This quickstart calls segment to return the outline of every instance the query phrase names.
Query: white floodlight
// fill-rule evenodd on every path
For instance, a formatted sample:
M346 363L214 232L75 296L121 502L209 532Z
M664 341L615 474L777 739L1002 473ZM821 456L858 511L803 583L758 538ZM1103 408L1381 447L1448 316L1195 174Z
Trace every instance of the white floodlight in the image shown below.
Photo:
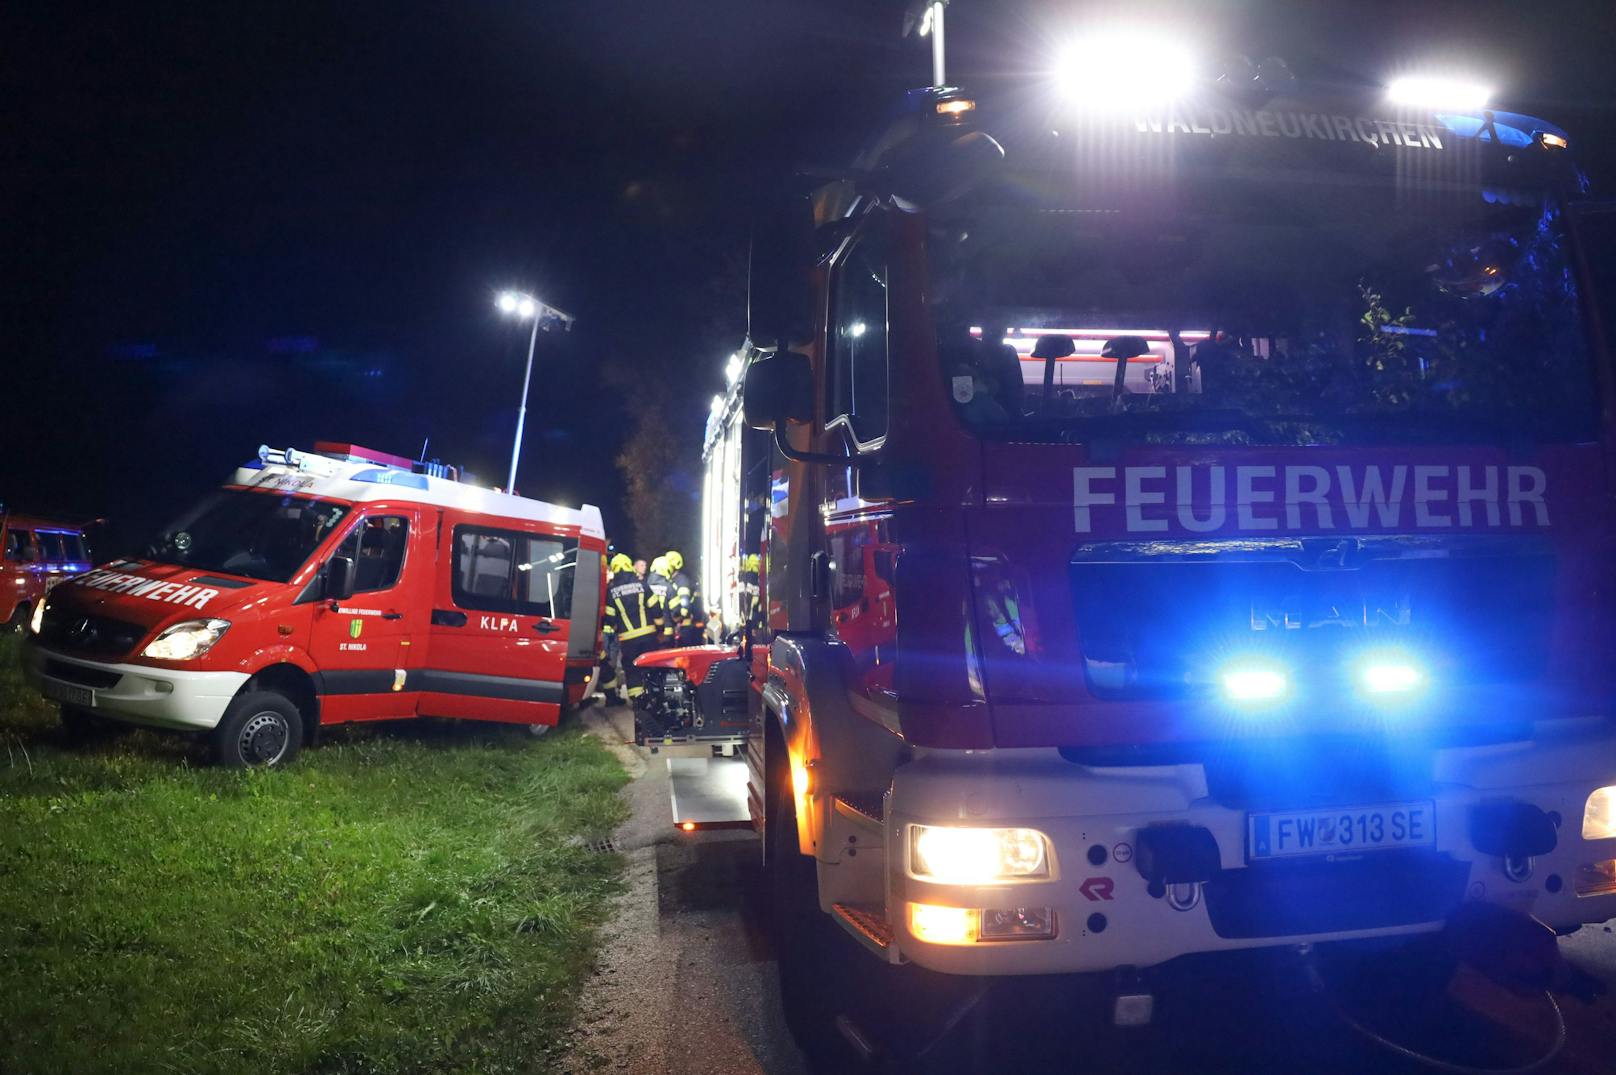
M1104 111L1164 105L1189 93L1198 77L1195 55L1186 45L1155 33L1113 31L1086 36L1070 44L1057 58L1053 75L1058 95L1071 106Z
M1490 89L1478 83L1444 78L1410 77L1394 80L1387 89L1388 100L1398 105L1431 109L1450 109L1458 111L1475 111L1485 108L1491 95Z

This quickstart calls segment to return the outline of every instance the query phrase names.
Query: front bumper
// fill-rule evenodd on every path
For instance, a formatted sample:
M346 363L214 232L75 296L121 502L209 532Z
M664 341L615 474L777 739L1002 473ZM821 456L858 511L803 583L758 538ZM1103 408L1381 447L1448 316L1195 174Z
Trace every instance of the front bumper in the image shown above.
M88 697L88 707L99 715L133 723L177 730L210 730L217 725L225 709L249 677L245 672L174 670L134 664L100 662L53 653L30 641L24 648L24 663L30 682L48 696L61 700Z
M887 915L900 956L945 973L997 975L1072 972L1155 965L1187 954L1432 932L1465 900L1493 901L1562 929L1616 917L1616 891L1578 895L1579 870L1588 863L1616 859L1616 839L1582 840L1584 802L1595 788L1616 783L1616 730L1605 720L1587 720L1545 729L1533 743L1445 748L1426 755L1422 798L1435 802L1436 846L1415 851L1380 850L1247 863L1247 817L1257 806L1210 793L1205 769L1200 764L1131 768L1091 768L1065 761L1055 750L928 752L896 772L886 813ZM1055 864L1049 879L987 886L942 885L911 876L904 850L909 823L1031 827L1048 835ZM908 931L907 903L983 909L1052 908L1058 926L1052 939L985 941L956 945L925 943ZM1531 803L1557 822L1554 850L1529 860L1529 873L1506 873L1504 859L1478 851L1471 842L1472 807L1493 802ZM1139 830L1159 824L1199 825L1217 840L1217 868L1206 884L1151 888L1139 869L1136 851ZM1292 809L1304 804L1264 802L1259 809Z

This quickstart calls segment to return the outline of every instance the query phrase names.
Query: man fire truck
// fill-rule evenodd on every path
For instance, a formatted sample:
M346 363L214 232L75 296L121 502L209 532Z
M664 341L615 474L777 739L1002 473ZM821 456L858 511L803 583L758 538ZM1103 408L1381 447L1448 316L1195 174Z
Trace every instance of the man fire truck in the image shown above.
M102 718L210 735L217 758L230 765L284 765L327 724L431 716L521 723L537 733L555 725L563 705L579 703L587 692L600 643L605 542L598 508L571 509L494 492L462 481L453 469L346 444L320 442L312 452L266 448L154 540L140 559L118 561L60 583L34 609L26 660L32 680L61 705L64 723L90 728Z
M749 340L709 421L702 589L738 625L747 557L762 554L758 620L732 660L751 674L750 804L777 907L781 994L798 1039L880 1054L902 1030L855 1009L910 993L919 981L1148 968L1194 953L1405 937L1487 920L1501 946L1616 916L1616 736L1613 731L1612 359L1585 305L1588 248L1612 237L1611 214L1575 204L1581 185L1563 130L1524 114L1311 85L1275 61L1196 82L1148 44L1105 42L1058 71L1059 106L1020 93L997 103L939 85L917 93L844 177L766 216L753 233ZM1114 995L1115 1022L1149 1021L1149 979Z

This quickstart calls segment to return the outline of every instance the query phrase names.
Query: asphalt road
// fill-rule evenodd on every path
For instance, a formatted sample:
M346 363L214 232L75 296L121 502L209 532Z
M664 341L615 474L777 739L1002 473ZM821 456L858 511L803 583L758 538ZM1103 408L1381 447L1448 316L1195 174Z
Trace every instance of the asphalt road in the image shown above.
M1356 989L1326 966L1327 992L1316 991L1301 962L1289 953L1179 964L1157 988L1156 1020L1147 1030L1104 1032L1082 1016L1093 999L1065 979L1023 979L994 989L937 1049L949 1069L964 1072L1108 1071L1210 1073L1255 1072L1422 1072L1434 1070L1389 1053L1348 1026L1343 1014L1431 1053L1481 1069L1516 1069L1542 1055L1554 1042L1554 1017L1543 996L1518 998L1463 967L1446 992L1422 992L1402 974ZM630 767L633 815L615 837L628 862L628 886L604 939L601 963L585 990L580 1030L566 1072L803 1074L811 1069L785 1029L766 930L758 846L747 830L679 833L672 826L666 765L632 746L626 710L587 710L587 721ZM1536 1070L1580 1075L1616 1071L1616 999L1607 996L1591 1006L1563 998L1568 1042L1553 1063ZM1559 942L1569 961L1616 985L1616 934L1608 926L1591 926Z

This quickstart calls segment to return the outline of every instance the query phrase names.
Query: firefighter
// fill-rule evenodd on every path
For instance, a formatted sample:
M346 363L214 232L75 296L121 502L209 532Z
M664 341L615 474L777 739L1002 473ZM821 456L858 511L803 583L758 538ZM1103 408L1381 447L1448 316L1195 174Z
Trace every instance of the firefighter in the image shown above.
M648 574L644 581L648 594L648 601L664 625L659 641L664 644L671 644L673 632L672 618L669 614L669 602L671 595L671 582L672 570L664 556L658 556L652 560Z
M609 564L612 574L607 593L604 630L616 639L630 704L644 692L644 672L636 667L635 659L656 647L662 630L662 617L647 586L634 573L631 560L625 554L616 554Z
M699 623L701 619L700 598L687 574L683 571L684 559L681 553L676 550L670 550L663 556L670 569L670 586L668 598L668 619L671 624L676 645L700 645L703 640L703 631Z
M759 613L760 573L760 556L756 553L749 553L743 558L739 580L740 584L740 626L756 628L761 626Z

